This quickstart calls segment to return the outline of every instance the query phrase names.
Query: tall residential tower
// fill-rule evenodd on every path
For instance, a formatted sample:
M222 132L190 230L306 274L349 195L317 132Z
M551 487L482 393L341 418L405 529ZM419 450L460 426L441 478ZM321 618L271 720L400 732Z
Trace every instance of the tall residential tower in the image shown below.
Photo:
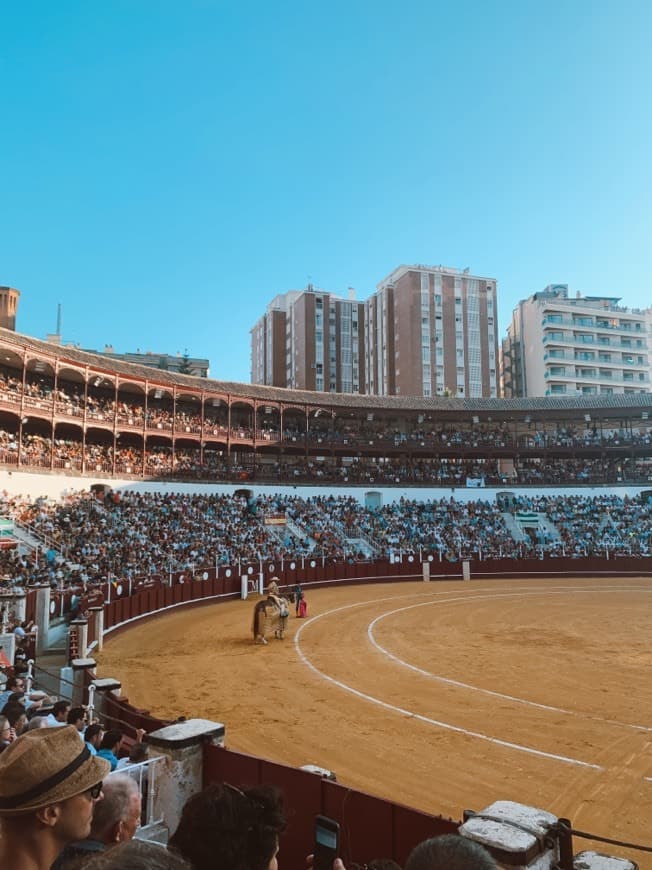
M468 269L460 270L441 266L401 265L377 285L377 292L365 302L365 348L367 392L376 395L480 397L497 397L500 381L497 321L497 291L495 279L472 276Z
M302 291L293 291L277 296L251 330L252 344L251 381L257 383L305 390L350 393L364 393L364 306L353 298L344 299L309 285Z

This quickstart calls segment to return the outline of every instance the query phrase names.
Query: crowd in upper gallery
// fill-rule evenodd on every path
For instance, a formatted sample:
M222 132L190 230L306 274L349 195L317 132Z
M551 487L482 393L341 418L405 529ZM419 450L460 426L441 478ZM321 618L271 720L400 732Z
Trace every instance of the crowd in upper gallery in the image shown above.
M287 409L282 423L277 409L266 404L256 412L243 399L229 414L225 402L210 399L200 408L186 395L175 400L160 389L151 396L128 394L116 396L113 390L63 382L29 370L19 379L15 370L0 367L0 403L8 408L21 406L25 413L24 424L30 420L30 412L51 412L58 417L70 417L98 427L125 427L133 431L154 432L179 438L196 435L206 439L293 443L308 441L310 445L403 448L461 449L512 448L544 449L590 447L652 446L652 433L647 416L632 420L627 427L619 416L601 426L587 414L585 420L574 418L571 412L542 413L537 421L527 418L518 426L505 418L482 421L470 414L467 422L452 422L420 412L388 408L391 420L355 407L355 397L349 397L349 404L337 411L317 412L308 418L297 409ZM328 404L329 393L322 400Z
M652 457L606 457L594 458L585 456L532 458L516 456L510 466L494 458L458 458L376 457L358 453L352 458L291 456L277 457L257 457L252 454L228 458L223 452L198 448L155 445L148 448L84 442L69 438L56 438L24 432L19 439L14 433L0 427L0 465L45 470L142 478L235 482L248 481L273 484L296 483L404 486L526 485L575 483L580 484L623 483L645 484L652 479Z

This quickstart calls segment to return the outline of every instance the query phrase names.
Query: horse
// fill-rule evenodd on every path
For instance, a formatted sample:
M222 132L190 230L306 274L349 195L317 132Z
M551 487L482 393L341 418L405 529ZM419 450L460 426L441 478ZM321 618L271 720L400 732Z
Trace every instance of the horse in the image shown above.
M289 613L289 603L287 599L275 594L269 594L267 598L256 603L254 610L252 628L255 643L267 644L266 634L274 628L274 636L278 639L283 639Z

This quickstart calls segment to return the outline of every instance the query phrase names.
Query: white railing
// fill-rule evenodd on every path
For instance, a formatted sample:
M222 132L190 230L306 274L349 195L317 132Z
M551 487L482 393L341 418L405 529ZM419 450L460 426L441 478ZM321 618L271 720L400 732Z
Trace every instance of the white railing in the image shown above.
M126 774L133 778L138 784L142 800L141 826L139 836L147 835L147 829L163 824L164 820L159 804L159 788L158 784L162 773L161 763L165 760L164 756L158 756L139 763L128 764L108 775Z

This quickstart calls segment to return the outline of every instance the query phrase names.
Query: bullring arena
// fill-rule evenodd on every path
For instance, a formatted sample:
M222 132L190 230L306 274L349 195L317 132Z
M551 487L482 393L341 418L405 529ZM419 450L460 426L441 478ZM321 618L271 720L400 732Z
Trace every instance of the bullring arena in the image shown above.
M464 808L478 809L501 797L545 808L572 821L576 828L636 843L648 842L652 815L652 687L650 682L651 578L627 577L601 580L526 580L379 584L309 590L309 619L290 619L287 639L255 648L248 633L251 602L237 602L176 612L130 629L107 644L101 658L102 672L120 673L129 699L162 715L172 710L225 722L229 747L295 765L309 762L334 770L345 784L432 812L459 818Z
M37 558L4 579L7 590L25 580L33 600L46 585L51 613L66 623L74 605L89 628L99 611L106 631L97 674L118 679L131 704L166 722L180 716L224 722L228 749L292 766L312 764L334 771L342 785L457 821L465 808L478 810L500 799L518 801L571 819L574 829L649 847L652 812L651 564L652 394L502 400L350 396L309 393L205 380L132 366L0 330L0 473L7 516L35 536L41 557L49 547L56 556L56 571ZM309 603L306 620L291 615L285 639L254 646L251 631L255 578L270 582L273 561L287 591L298 579ZM642 851L596 843L595 848L651 866ZM239 601L241 576L252 597ZM471 580L462 580L462 563L470 564ZM421 579L422 562L430 567L431 581Z

